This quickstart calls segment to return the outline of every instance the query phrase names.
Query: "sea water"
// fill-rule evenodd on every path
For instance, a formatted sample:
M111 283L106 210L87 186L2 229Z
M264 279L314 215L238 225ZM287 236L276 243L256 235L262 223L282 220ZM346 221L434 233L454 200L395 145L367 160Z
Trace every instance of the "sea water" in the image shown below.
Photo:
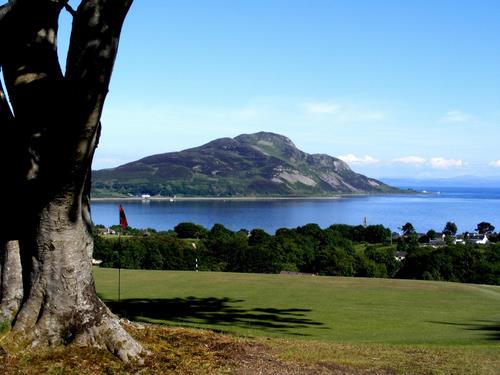
M292 228L309 223L316 223L324 228L334 224L361 225L365 220L370 225L381 224L395 231L407 222L411 222L418 232L425 232L430 229L441 231L449 220L457 225L459 232L473 231L479 222L486 221L496 226L500 231L500 188L453 188L428 187L418 189L427 193L401 195L378 195L344 196L334 199L224 200L194 200L156 201L152 200L138 201L92 201L92 215L94 223L108 226L118 224L118 210L119 204L123 205L130 226L138 228L153 228L157 230L171 230L180 222L194 222L210 229L217 222L232 230L262 228L270 234L283 227Z

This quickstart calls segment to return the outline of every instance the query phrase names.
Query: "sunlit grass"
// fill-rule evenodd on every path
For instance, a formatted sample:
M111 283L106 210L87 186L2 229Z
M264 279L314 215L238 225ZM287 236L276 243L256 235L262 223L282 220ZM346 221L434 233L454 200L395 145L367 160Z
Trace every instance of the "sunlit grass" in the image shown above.
M214 329L249 336L264 336L288 338L301 338L342 343L362 343L444 345L495 345L499 344L498 329L500 322L500 287L451 283L405 280L372 279L226 273L122 270L122 304L116 304L118 271L110 269L95 269L95 278L98 291L114 310L131 318L145 321Z
M124 364L105 350L86 348L64 348L15 350L0 344L0 374L130 374L230 374L234 373L293 374L441 374L478 374L496 375L500 366L499 308L500 287L416 281L269 275L122 270L122 303L116 303L118 270L94 269L98 292L116 312L133 319L151 321L172 325L195 326L206 329L178 328L158 324L125 326L150 353L143 366L137 363ZM215 333L207 328L230 332L231 335Z

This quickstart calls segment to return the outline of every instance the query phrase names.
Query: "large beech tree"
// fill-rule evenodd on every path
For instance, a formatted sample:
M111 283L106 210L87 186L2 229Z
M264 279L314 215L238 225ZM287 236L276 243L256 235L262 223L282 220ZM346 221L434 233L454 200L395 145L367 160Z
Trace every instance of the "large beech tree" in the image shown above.
M117 51L121 27L133 0L80 0L77 9L70 8L67 0L11 0L0 6L0 63L5 85L0 85L0 188L1 206L0 244L2 253L0 318L2 327L11 328L7 338L32 345L63 345L72 344L107 348L126 361L143 353L141 346L132 339L96 294L91 273L91 260L93 248L89 200L91 162L100 134L100 119ZM62 11L71 13L73 20L65 73L60 66L57 53L58 21Z

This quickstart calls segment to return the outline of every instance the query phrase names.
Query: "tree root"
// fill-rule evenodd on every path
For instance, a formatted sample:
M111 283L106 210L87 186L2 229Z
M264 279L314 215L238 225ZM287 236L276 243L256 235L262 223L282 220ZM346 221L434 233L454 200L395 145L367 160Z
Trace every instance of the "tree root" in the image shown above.
M8 335L11 342L17 343L17 347L29 346L34 348L47 346L51 347L64 346L93 347L109 351L124 362L136 361L141 365L144 361L144 357L149 354L121 325L118 317L113 314L101 301L97 299L98 307L89 312L89 311L64 317L64 315L55 316L54 311L45 314L43 303L41 307L41 313L38 320L34 325L28 320L16 321L12 330Z
M106 315L99 325L87 329L83 332L77 335L73 343L74 345L87 347L88 346L105 348L122 360L123 362L136 361L143 364L143 357L149 354L136 340L132 338L129 334L121 325L117 317L112 315Z

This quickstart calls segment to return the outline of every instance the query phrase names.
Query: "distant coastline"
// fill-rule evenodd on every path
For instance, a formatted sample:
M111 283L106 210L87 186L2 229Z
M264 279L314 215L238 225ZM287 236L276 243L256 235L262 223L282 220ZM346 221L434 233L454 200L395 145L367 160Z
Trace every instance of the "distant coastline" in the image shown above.
M431 192L422 192L409 189L396 193L342 193L326 196L235 196L228 197L216 196L180 196L173 197L161 196L153 196L145 199L139 196L127 197L91 197L91 201L99 202L100 201L163 201L161 202L176 201L258 201L297 200L333 200L340 199L344 197L382 196L406 195L407 194L434 194Z
M152 197L145 199L138 197L92 197L91 200L96 202L101 201L141 201L145 202L150 201L172 202L179 201L250 201L281 200L333 200L338 199L348 194L337 194L339 195L322 197L318 196L313 196L309 197L305 196L287 197L264 197L252 196L230 197L175 197L177 198L169 197ZM367 195L369 194L356 194L356 196ZM348 195L352 196L355 194L350 194Z

